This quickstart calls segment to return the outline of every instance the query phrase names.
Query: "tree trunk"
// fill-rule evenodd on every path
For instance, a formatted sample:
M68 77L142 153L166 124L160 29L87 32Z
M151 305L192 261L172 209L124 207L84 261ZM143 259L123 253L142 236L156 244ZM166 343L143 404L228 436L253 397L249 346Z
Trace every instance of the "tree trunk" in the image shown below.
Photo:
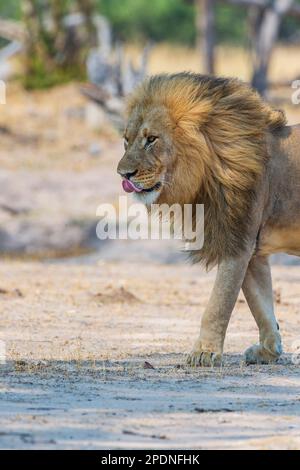
M39 5L37 0L23 0L22 4L23 18L25 26L27 32L25 44L25 48L26 54L25 59L26 73L29 74L34 73L35 61L37 60L42 63L43 61L46 65L48 57L47 48L43 40L42 40L45 36L40 14L39 9Z
M85 25L87 36L87 43L88 41L89 46L96 47L97 43L97 32L93 19L94 13L95 15L96 7L95 0L77 0L78 7L79 11L83 14L85 21Z
M256 6L262 9L269 7L272 0L217 0L220 2L238 6L251 7ZM290 16L300 19L300 5L295 2L292 2L291 6L289 8L286 13Z
M265 95L267 88L267 76L271 57L274 46L279 34L279 31L282 19L285 14L290 8L294 0L274 0L273 4L266 9L262 18L255 42L255 68L252 80L252 86L256 88L262 95Z
M207 74L213 74L215 70L215 59L214 55L215 37L215 15L214 10L215 0L196 0L196 18L197 40L197 47L199 51L202 51L202 64L203 72Z
M10 41L17 41L23 44L26 40L26 31L23 24L20 22L12 20L5 19L0 17L0 37L2 37Z

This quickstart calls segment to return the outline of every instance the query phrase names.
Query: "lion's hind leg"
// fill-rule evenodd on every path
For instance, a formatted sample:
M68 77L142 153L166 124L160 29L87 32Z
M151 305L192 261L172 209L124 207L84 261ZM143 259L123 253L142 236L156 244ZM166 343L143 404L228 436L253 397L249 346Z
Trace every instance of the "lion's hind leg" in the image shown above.
M246 363L251 364L258 363L263 364L276 362L282 353L281 340L274 312L274 306L272 284L271 271L268 258L262 257L253 257L249 264L242 288L248 304L259 329L259 344L253 346L246 350L245 355Z

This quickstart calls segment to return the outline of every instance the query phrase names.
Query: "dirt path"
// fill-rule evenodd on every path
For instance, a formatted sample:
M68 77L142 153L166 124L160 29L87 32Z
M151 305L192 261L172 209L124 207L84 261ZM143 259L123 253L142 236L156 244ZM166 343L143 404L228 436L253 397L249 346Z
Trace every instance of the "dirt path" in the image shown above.
M2 262L0 269L0 338L6 345L6 363L0 366L0 448L243 448L300 449L300 372L295 341L300 339L300 267L274 268L274 288L276 292L278 317L286 352L279 365L245 367L241 352L258 339L256 328L243 298L239 301L228 330L225 363L221 370L195 370L183 367L185 355L190 349L198 331L199 321L213 281L214 273L206 275L198 267L115 264L101 261L97 266L48 265ZM146 360L155 368L143 368Z

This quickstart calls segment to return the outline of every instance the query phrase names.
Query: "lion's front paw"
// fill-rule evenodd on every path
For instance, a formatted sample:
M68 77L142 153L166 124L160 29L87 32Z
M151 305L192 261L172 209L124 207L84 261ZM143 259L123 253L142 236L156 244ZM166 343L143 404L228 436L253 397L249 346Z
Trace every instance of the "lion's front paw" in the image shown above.
M222 362L222 355L218 353L210 352L208 351L198 350L192 352L188 356L187 360L187 364L192 367L202 366L203 367L220 367Z
M248 348L245 352L245 360L247 365L254 364L268 364L277 362L281 354L281 347L278 347L277 351L273 353L267 350L264 346L260 345L253 345L252 347Z

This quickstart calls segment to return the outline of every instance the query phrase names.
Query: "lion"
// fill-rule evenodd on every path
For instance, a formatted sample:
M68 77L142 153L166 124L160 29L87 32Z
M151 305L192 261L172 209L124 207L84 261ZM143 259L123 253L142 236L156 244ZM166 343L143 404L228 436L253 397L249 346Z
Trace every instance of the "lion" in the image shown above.
M204 233L205 240L202 249L192 253L194 261L204 263L208 269L217 265L217 275L211 296L202 318L200 334L187 360L188 365L212 366L221 364L226 330L241 288L259 329L259 343L248 348L245 353L246 364L276 362L282 353L281 337L274 312L273 292L269 256L280 251L300 257L300 125L288 126L283 112L272 108L247 84L233 78L219 78L190 73L154 75L142 83L129 97L127 105L127 123L124 135L125 153L118 165L118 172L123 179L124 191L131 192L148 207L152 204L205 204Z

